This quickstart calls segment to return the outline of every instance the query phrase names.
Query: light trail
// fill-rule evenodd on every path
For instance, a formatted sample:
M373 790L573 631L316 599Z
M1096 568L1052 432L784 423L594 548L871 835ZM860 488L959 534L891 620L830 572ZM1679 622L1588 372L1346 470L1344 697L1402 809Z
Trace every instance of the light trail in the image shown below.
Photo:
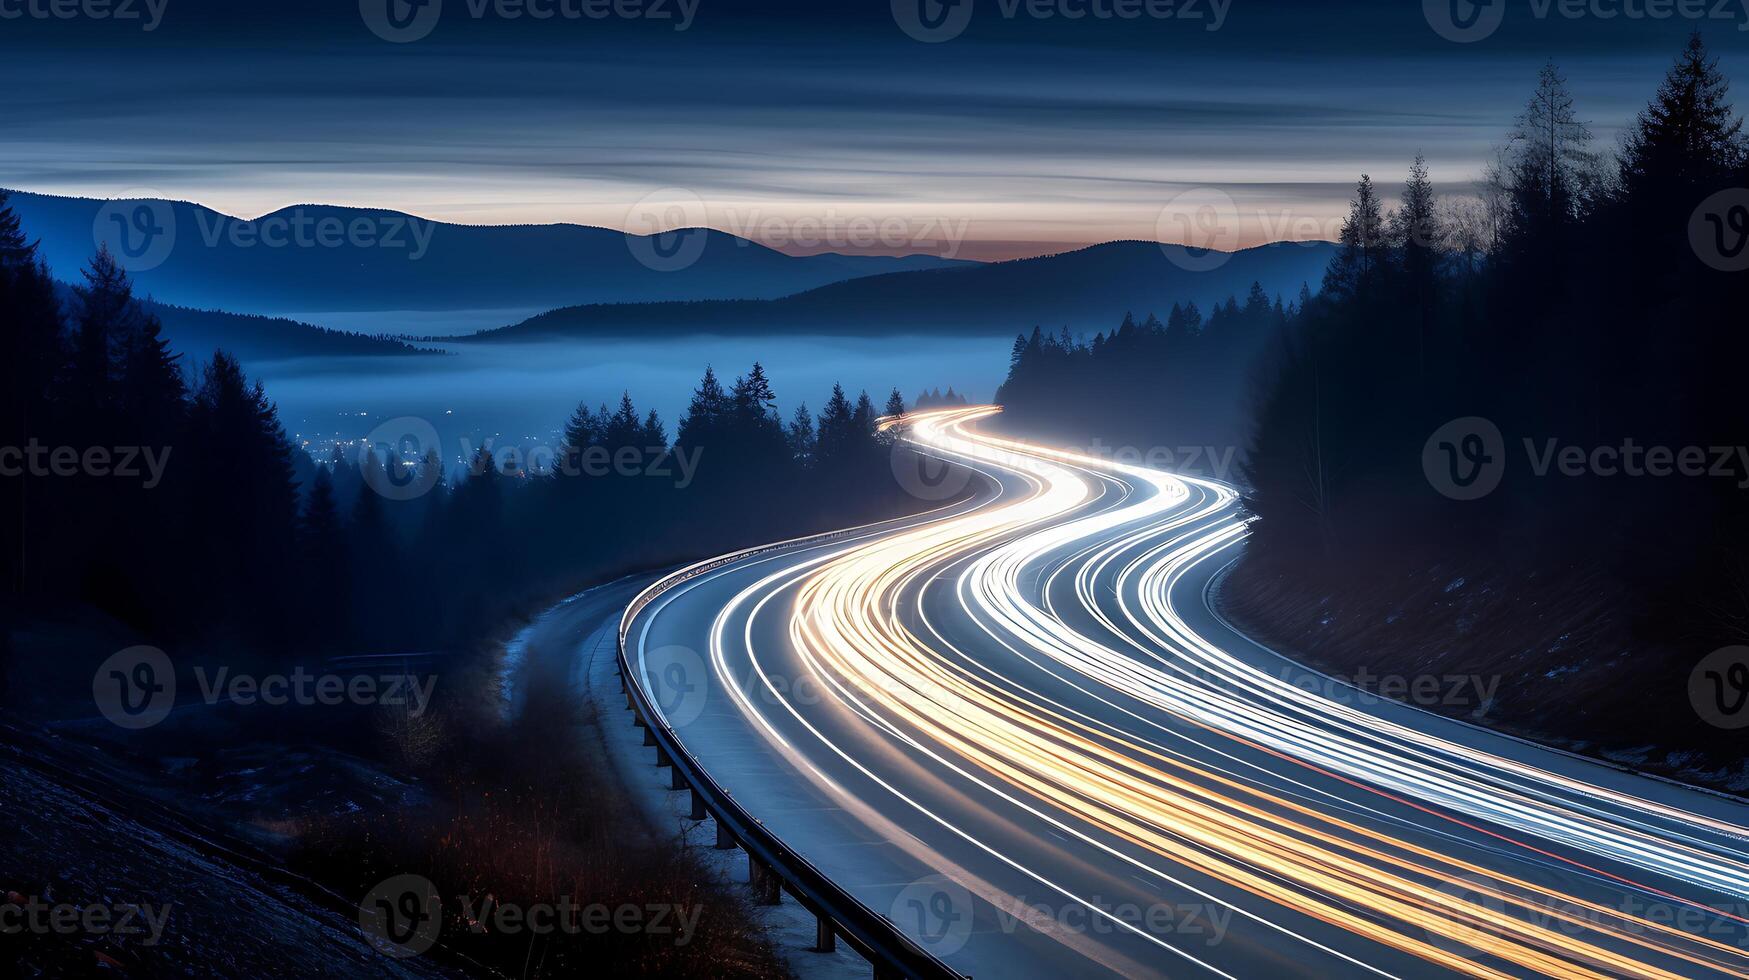
M1085 882L1009 855L977 829L985 816L936 804L895 778L894 746L928 785L954 779L1093 856L1232 910L1289 947L1300 946L1356 972L1386 973L1409 961L1472 976L1749 976L1742 918L1721 903L1749 897L1744 826L1493 753L1308 691L1205 638L1179 606L1186 577L1228 558L1247 528L1230 487L991 437L970 428L994 409L962 409L896 419L917 447L989 475L1004 490L987 502L799 556L744 562L764 568L719 606L709 629L710 668L740 717L819 792L885 829L904 822L883 810L893 802L973 847L981 860L1112 919ZM1112 925L1194 967L1227 976L1214 961L1115 918ZM994 905L1013 898L987 876L966 871L968 886ZM804 703L783 665L824 693L820 703ZM1678 928L1672 908L1699 915L1707 929ZM925 864L941 857L920 840L907 846ZM1015 676L1050 678L1053 694L1015 680ZM885 799L863 799L851 783L870 782Z

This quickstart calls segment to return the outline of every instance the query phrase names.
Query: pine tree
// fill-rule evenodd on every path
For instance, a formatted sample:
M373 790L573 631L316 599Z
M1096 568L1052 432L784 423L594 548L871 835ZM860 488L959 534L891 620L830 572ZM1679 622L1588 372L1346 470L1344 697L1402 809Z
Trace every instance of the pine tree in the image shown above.
M643 427L642 436L644 447L654 449L660 448L664 449L668 447L668 439L664 423L658 413L653 408L646 416Z
M1567 88L1566 81L1552 62L1540 71L1537 88L1511 134L1512 155L1508 164L1515 223L1536 242L1558 231L1581 216L1596 188L1598 157L1591 147L1593 137L1587 125L1577 117L1574 100Z
M62 372L68 356L64 325L53 282L38 255L37 245L27 238L4 190L0 190L0 380L4 389L0 397L0 445L23 446L32 435L45 436L52 391Z
M118 350L121 340L139 329L136 321L140 314L133 300L131 281L104 244L83 272L85 284L73 287L77 302L73 348L71 385L80 411L79 426L89 433L110 430L115 408L113 386L117 373Z
M853 424L856 432L865 437L872 437L875 433L875 424L877 416L872 400L865 389L860 394L855 406L853 417Z
M21 220L9 204L10 192L0 188L0 269L13 269L35 265L37 258L37 245L29 241L23 230Z
M1742 118L1736 115L1728 99L1729 82L1719 70L1717 58L1709 54L1699 33L1695 33L1665 78L1651 104L1639 114L1635 125L1626 136L1620 163L1622 188L1629 195L1714 184L1743 166L1746 156Z
M299 511L290 444L278 420L277 411L259 381L251 386L237 360L220 350L205 367L190 410L191 443L206 450L196 456L192 514L196 515L195 546L213 616L235 616L240 623L261 616L254 626L284 614L292 588L285 571L272 557L290 554L296 543Z
M311 599L325 620L339 623L344 628L349 622L345 602L350 588L345 579L348 564L345 538L329 471L325 466L318 466L300 524L299 544L302 561L302 580Z
M1375 286L1382 273L1387 249L1385 221L1369 175L1363 174L1357 186L1356 195L1340 234L1337 252L1326 275L1325 290L1338 297L1367 295Z
M1242 313L1247 318L1259 320L1267 314L1270 308L1270 300L1260 282L1255 281L1251 284Z
M629 393L624 391L619 408L611 415L603 437L604 442L612 451L627 447L645 448L644 428Z
M351 631L357 636L357 645L366 649L375 649L390 641L397 626L391 620L387 612L401 608L399 580L395 573L398 563L398 546L387 518L382 498L375 490L363 489L354 502L345 541L349 568ZM360 469L377 469L384 464L374 451L367 451Z
M53 280L9 205L7 193L0 189L0 446L24 447L33 439L49 439L56 422L52 395L63 375L67 357L63 319ZM0 590L22 593L34 577L32 573L39 550L36 543L42 534L34 529L39 522L29 481L0 477Z
M743 379L738 379L733 398L736 408L750 417L764 417L776 412L776 398L761 363L756 361L749 374Z
M884 410L884 416L895 418L907 414L906 404L898 388L893 388Z
M707 366L703 379L694 394L687 410L681 421L677 438L679 444L691 447L707 446L722 429L727 419L729 407L729 399L711 367Z
M156 316L138 310L129 318L133 328L120 338L119 365L116 399L123 421L141 445L173 445L181 433L187 392L180 364L181 355L173 352L168 341L162 334L162 325Z
M1426 376L1427 348L1435 314L1439 256L1436 245L1440 237L1438 207L1424 155L1418 154L1412 164L1400 207L1392 217L1392 237L1401 255L1402 275L1407 300L1414 311L1417 348L1417 378L1424 381Z
M798 406L786 433L788 446L794 460L804 466L810 466L815 462L816 446L816 438L813 418L804 404Z
M587 407L587 403L580 403L569 419L564 432L564 441L567 452L579 453L586 448L600 444L602 437L601 431L597 425L595 413Z
M854 453L856 444L855 411L840 385L835 384L832 394L818 420L817 437L817 455L822 465L831 466L843 462Z

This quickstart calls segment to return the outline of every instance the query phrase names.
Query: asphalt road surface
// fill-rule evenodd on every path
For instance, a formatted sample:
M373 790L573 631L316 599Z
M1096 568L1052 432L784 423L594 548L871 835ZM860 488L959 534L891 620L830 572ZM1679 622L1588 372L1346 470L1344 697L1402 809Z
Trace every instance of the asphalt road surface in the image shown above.
M1208 597L1243 545L1247 524L1230 487L994 438L977 430L990 408L911 415L898 430L920 459L955 461L946 471L908 474L922 493L954 501L925 516L746 554L657 586L627 626L633 669L691 755L779 838L959 972L980 977L1118 975L1139 976L1749 976L1749 806L1636 776L1384 700L1296 665L1239 635L1214 612ZM1460 679L1396 678L1414 698L1480 696Z

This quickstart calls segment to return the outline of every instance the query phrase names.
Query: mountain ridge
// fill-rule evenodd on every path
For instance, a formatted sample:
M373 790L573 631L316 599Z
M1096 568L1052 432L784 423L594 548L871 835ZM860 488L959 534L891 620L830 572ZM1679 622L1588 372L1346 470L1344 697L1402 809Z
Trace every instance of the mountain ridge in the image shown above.
M575 223L472 225L438 221L391 209L319 204L291 204L250 219L232 216L198 203L160 198L99 199L8 190L13 208L41 244L44 257L59 279L73 280L101 240L109 243L143 290L178 306L243 310L273 315L406 310L547 309L584 303L719 299L771 299L858 276L925 268L968 266L975 263L929 256L856 256L834 252L796 257L716 229L685 230L688 261L670 264L647 237ZM307 225L329 221L328 234L313 235ZM298 221L306 223L303 239L294 239Z
M1227 254L1149 242L1120 241L1044 256L985 264L963 269L934 269L887 273L831 284L775 300L681 301L630 304L592 304L558 308L503 327L455 339L459 342L623 335L630 332L658 331L673 335L747 332L857 334L911 330L964 335L1022 331L1036 325L1090 332L1114 328L1126 313L1165 315L1173 303L1195 302L1206 308L1231 296L1243 296L1256 281L1272 296L1295 297L1301 286L1318 283L1336 246L1326 242L1270 244Z

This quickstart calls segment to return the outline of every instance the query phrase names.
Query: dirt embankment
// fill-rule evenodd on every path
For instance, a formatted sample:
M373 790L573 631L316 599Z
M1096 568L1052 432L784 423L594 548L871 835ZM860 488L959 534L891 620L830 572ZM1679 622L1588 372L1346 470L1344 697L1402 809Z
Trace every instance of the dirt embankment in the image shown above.
M570 683L568 657L515 678L516 712L505 712L506 667L498 644L416 664L371 664L365 672L411 670L425 681L417 704L264 704L259 699L209 700L181 669L175 710L149 729L127 730L102 716L92 699L93 666L128 639L58 625L9 635L14 692L0 726L0 916L31 916L22 934L0 937L0 975L84 977L104 969L118 976L443 976L698 975L782 978L788 974L748 898L659 828L640 828L635 808L585 736L596 723ZM399 913L425 890L439 901L393 924L366 924L359 911L381 896ZM424 920L432 930L403 937L390 927ZM236 675L273 668L245 662Z
M1349 678L1371 678L1370 689L1392 682L1399 690L1383 692L1450 716L1629 767L1732 793L1749 793L1749 729L1732 729L1711 722L1689 693L1699 656L1686 646L1637 635L1628 610L1634 606L1619 584L1582 565L1517 571L1497 556L1469 555L1431 564L1373 565L1361 572L1331 563L1280 558L1252 551L1222 581L1217 600L1224 614L1260 640L1321 670ZM1419 678L1480 677L1458 697L1404 698Z

